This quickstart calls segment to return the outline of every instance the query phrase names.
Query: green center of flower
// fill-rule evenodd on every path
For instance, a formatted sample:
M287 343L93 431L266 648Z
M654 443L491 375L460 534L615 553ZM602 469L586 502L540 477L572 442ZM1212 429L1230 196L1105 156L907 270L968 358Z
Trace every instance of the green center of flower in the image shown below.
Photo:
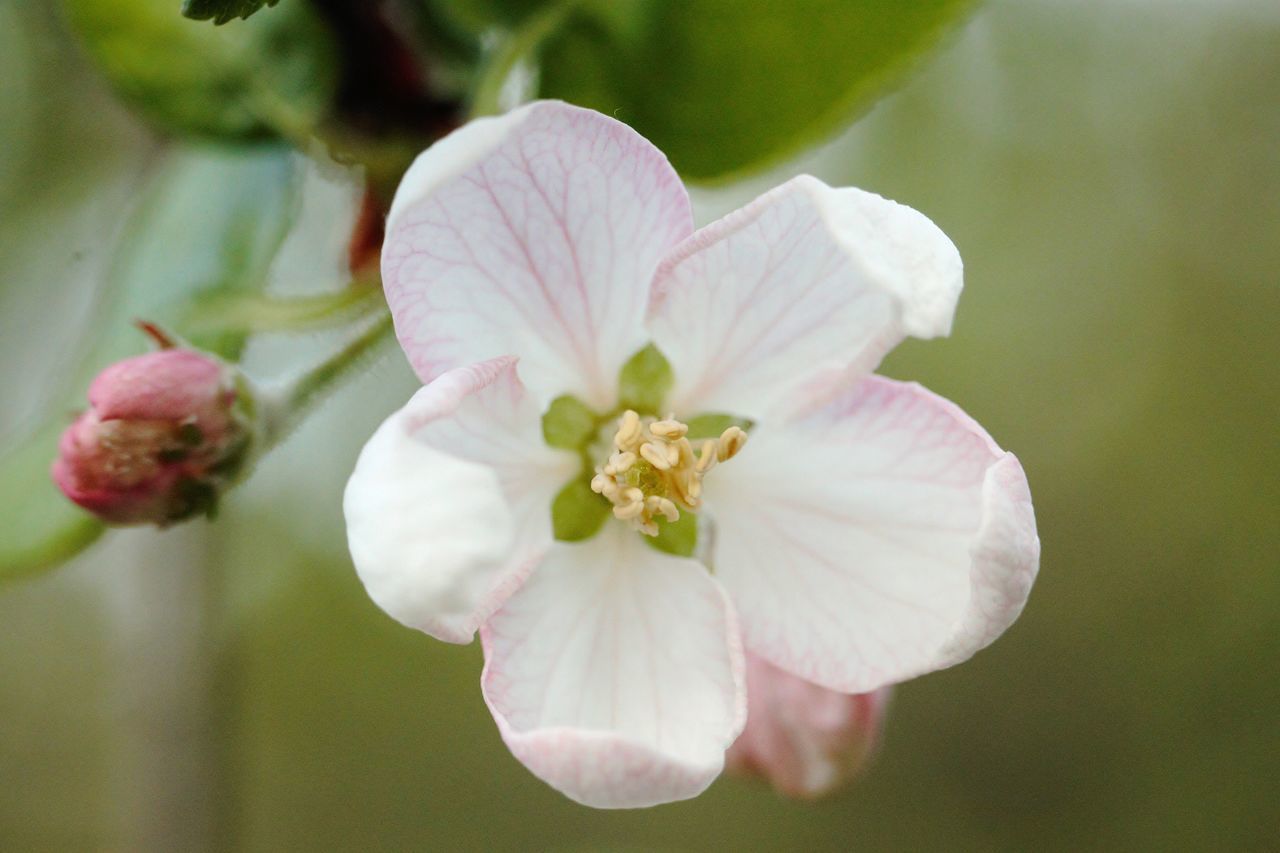
M597 534L611 515L643 534L646 544L662 552L687 558L696 554L699 525L694 511L701 507L703 478L718 464L740 452L753 422L727 413L701 412L685 422L656 416L665 409L675 378L664 356L651 344L635 353L619 371L617 409L599 413L571 394L552 399L542 417L543 438L549 446L573 452L582 460L582 469L553 498L551 509L553 536L560 542L581 542Z

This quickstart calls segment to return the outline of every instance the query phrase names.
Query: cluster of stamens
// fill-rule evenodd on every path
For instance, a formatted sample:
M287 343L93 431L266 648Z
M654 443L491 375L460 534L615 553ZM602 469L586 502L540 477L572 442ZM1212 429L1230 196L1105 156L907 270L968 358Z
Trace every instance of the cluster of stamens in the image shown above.
M613 515L646 535L658 535L658 517L672 523L680 518L680 510L696 510L701 504L702 479L719 462L726 461L738 453L746 442L747 434L738 426L730 426L716 439L705 439L697 453L689 438L687 425L671 417L659 420L643 419L634 411L628 410L620 418L608 461L597 468L591 483L591 489L613 503Z

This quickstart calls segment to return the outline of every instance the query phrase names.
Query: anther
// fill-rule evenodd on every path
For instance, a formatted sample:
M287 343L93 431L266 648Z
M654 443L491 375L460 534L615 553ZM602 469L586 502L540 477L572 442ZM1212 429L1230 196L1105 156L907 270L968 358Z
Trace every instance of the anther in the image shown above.
M665 452L657 447L652 443L645 443L639 446L639 454L656 469L663 471L669 470L671 466L668 460Z
M699 474L704 474L712 469L718 460L717 457L717 441L709 439L703 443L700 455L696 463L696 469Z
M678 520L680 516L678 509L672 501L666 498L658 498L656 509L668 522L674 522Z
M634 450L639 441L642 434L642 426L638 413L628 409L621 417L618 430L614 439L615 446L622 451Z
M621 451L613 454L610 458L608 467L613 469L612 473L618 474L623 473L630 469L636 461L636 457L635 453L628 451Z
M690 503L695 503L700 499L702 487L700 479L695 478L689 481L686 493Z
M726 461L736 455L746 443L747 435L739 426L730 426L720 436L717 443L717 457L720 462Z
M679 453L677 465L683 468L693 468L696 462L694 452L691 444L687 438L682 438L676 443Z
M613 515L620 520L626 520L635 519L641 516L645 509L643 502L634 502L628 504L613 506Z
M684 437L688 432L688 426L682 422L672 419L665 419L652 423L649 427L650 432L656 436L670 440L678 439Z

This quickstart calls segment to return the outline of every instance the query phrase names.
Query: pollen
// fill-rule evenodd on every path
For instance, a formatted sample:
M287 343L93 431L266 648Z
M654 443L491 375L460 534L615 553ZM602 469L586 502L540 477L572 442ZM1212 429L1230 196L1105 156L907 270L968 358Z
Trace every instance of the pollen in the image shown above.
M620 417L608 459L596 469L590 488L613 503L613 515L649 537L658 535L658 520L678 521L682 511L695 511L701 506L702 480L718 463L727 461L737 454L746 443L747 433L737 426L731 426L716 439L704 439L696 450L688 436L689 426L669 416L663 419L643 419L634 411L628 410Z

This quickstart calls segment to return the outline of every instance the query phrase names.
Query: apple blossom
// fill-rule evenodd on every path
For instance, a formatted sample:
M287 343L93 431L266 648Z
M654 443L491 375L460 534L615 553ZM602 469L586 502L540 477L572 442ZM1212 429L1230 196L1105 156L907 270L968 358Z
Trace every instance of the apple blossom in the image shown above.
M219 494L239 470L246 455L250 433L241 386L233 370L213 356L187 349L168 348L112 363L95 378L88 391L90 407L63 432L51 474L58 488L71 500L111 525L152 524L164 526L213 509Z
M485 652L482 693L510 750L536 775L578 802L601 807L637 807L696 796L718 775L747 714L744 648L769 664L828 690L860 694L965 660L1004 631L1020 613L1037 570L1039 547L1028 488L1020 464L957 407L918 386L870 375L884 354L904 338L947 334L961 286L961 263L954 245L923 214L870 193L799 176L719 221L695 232L687 192L663 155L630 128L602 114L556 102L539 102L459 128L418 157L398 189L387 223L382 276L400 342L425 387L378 429L360 455L343 499L353 563L373 601L402 623L446 641L468 643L479 630Z

